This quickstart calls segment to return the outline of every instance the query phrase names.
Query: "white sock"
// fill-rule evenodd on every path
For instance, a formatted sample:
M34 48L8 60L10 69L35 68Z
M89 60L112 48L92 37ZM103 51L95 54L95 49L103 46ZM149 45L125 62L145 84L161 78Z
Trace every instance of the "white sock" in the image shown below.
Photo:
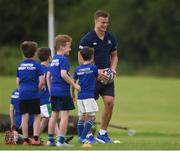
M105 135L103 134L107 133L107 131L102 129L101 128L99 132L100 134L101 135Z

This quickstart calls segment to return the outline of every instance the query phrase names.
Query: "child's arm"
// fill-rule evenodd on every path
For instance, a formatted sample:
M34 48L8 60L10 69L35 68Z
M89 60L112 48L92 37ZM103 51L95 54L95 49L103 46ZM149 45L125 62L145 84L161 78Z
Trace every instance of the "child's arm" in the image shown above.
M72 96L74 103L75 101L75 90L73 86L72 88ZM74 80L74 83L76 83L76 80Z
M70 79L72 78L68 75L66 70L61 70L61 77L68 83L74 87L74 89L78 89L76 90L80 91L80 86L73 81L73 79Z
M39 85L38 86L39 90L42 90L44 88L45 84L45 78L42 74L40 77L39 75Z
M18 90L19 88L19 82L20 80L17 76L16 81L16 86Z
M49 92L50 92L51 84L51 75L49 71L48 70L46 79Z
M13 104L10 104L9 112L11 125L11 130L15 125L15 121L14 123L15 119L14 115L15 117L14 112L14 108Z

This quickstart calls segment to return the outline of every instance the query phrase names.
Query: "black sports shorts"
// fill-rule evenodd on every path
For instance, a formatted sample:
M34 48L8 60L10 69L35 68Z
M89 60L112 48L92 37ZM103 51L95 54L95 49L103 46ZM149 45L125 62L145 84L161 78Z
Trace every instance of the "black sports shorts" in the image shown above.
M34 99L30 100L21 100L20 103L20 114L26 114L24 113L35 114L40 114L40 100L38 99Z
M65 110L64 111L68 110L72 110L76 108L75 107L72 99L71 96L63 96L61 97L51 96L51 103L52 111L61 111Z
M96 101L99 97L99 95L104 96L113 96L114 98L115 95L114 82L113 82L109 84L105 85L98 81L96 81L95 88L95 92L94 97L95 95L95 99Z

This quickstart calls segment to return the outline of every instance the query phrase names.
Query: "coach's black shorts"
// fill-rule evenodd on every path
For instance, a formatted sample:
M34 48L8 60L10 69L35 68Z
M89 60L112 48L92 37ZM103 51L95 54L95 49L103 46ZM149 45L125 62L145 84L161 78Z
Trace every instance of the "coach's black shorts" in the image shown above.
M51 96L51 103L52 111L60 111L67 110L71 110L75 109L75 107L72 99L71 96L67 96L59 97Z
M109 84L105 85L98 81L96 81L95 88L95 96L94 94L95 98L96 101L99 97L99 95L104 96L114 96L112 97L116 96L113 94L115 93L114 90L114 82L113 82Z
M38 99L34 99L30 100L21 100L20 103L20 114L26 114L24 113L35 114L40 114L40 100Z

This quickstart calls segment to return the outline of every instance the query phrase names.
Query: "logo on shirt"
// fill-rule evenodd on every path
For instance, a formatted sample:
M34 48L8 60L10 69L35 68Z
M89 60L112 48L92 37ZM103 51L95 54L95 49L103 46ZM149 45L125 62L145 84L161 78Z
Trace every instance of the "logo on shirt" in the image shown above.
M93 45L97 45L97 42L93 42Z
M15 99L19 98L19 92L15 92L14 95L13 93L11 97Z
M90 68L82 68L84 69L80 69L77 73L77 75L89 74L93 72Z
M59 59L53 59L50 65L51 67L54 66L59 66Z
M83 49L83 46L79 45L79 49Z
M18 66L18 70L36 70L36 66L35 68L34 65L30 63L22 63L20 66L19 68Z
M108 40L108 44L112 44L111 40Z

